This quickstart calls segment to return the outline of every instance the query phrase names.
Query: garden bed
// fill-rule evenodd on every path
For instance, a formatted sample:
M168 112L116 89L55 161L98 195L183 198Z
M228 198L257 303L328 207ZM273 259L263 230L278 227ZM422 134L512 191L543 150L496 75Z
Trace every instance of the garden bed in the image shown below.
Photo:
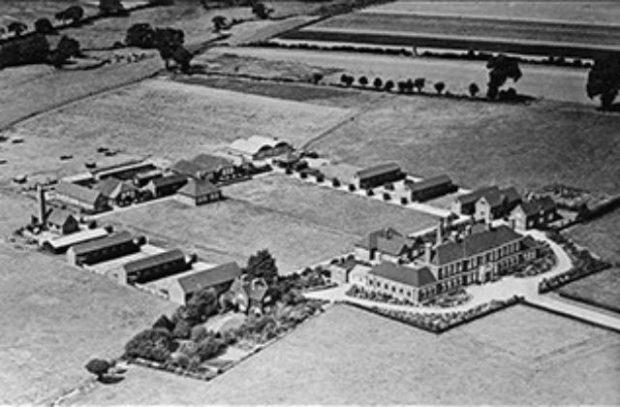
M476 306L466 311L462 311L446 313L420 313L405 311L397 311L384 309L377 306L372 307L368 307L348 301L344 301L344 303L408 325L425 330L432 333L439 334L445 332L458 326L472 321L521 302L521 297L516 296L504 301L493 300L490 302Z

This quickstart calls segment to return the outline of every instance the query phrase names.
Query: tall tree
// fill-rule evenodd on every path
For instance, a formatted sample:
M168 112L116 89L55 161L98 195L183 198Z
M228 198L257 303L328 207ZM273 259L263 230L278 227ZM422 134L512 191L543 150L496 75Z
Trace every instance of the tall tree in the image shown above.
M18 21L15 21L10 23L7 27L7 31L10 33L14 33L17 36L19 36L28 29L27 25L23 23Z
M268 283L272 283L277 279L278 271L275 260L268 250L259 250L256 254L249 257L245 272L252 277L257 278L264 278Z
M212 22L214 29L215 32L219 32L226 27L227 21L225 17L220 15L217 15L212 18Z
M274 11L273 9L269 8L263 3L259 1L256 2L253 2L252 6L251 4L252 12L252 13L256 15L258 18L263 19L268 19L269 17Z
M420 93L421 93L425 86L426 82L425 78L416 78L413 82L413 88L415 88L419 94Z
M604 110L610 110L615 99L620 89L620 57L616 53L597 58L588 75L586 89L587 94L589 98L600 97L601 107Z
M489 71L489 79L487 93L487 98L493 100L497 98L500 87L504 85L509 78L516 82L521 78L522 73L519 67L518 59L501 54L497 56L489 59L486 66Z
M443 82L436 82L434 85L435 91L436 89L437 94L441 94L445 88L445 83Z
M49 19L45 18L41 18L37 20L36 21L34 26L36 32L42 34L52 34L56 33L56 31Z
M469 86L469 92L472 98L475 98L480 89L476 83L472 82Z

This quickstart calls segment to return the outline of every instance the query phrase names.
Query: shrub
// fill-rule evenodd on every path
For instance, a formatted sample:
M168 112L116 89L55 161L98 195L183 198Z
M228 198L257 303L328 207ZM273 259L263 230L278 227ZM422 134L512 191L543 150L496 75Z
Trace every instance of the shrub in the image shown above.
M437 94L441 94L445 88L445 83L443 82L438 82L434 84L434 87L437 93Z
M190 333L190 340L196 342L198 342L206 336L207 334L206 328L202 325L197 325L193 327L192 326Z
M54 28L49 19L45 18L41 18L36 21L34 26L37 33L44 34L52 34L56 32L55 28Z
M321 183L324 182L325 178L324 174L320 173L321 174L316 174L316 179L317 183Z
M97 377L99 380L103 376L108 373L109 369L113 366L111 363L106 360L100 359L94 359L90 360L85 366L86 370Z
M419 94L424 89L426 80L424 79L426 78L416 78L413 82L412 84L413 86L418 92Z
M356 186L353 184L349 184L348 186L348 190L352 192L356 191Z
M366 190L367 197L368 196L374 196L374 192L373 190L369 188L369 189Z
M159 362L165 362L174 346L172 335L168 331L161 329L148 329L139 333L130 340L125 346L125 357L130 358L136 358L138 357Z
M309 176L308 175L307 172L300 172L300 178L305 179Z
M384 86L384 89L389 92L395 87L394 82L392 80L387 80Z
M373 82L373 86L378 90L380 90L382 88L383 84L383 82L381 78L377 77L378 78L375 78Z
M173 331L175 327L175 323L170 320L166 315L161 315L155 322L152 326L153 329L161 328L171 332Z
M172 336L175 338L180 339L186 339L190 337L191 331L191 327L188 321L184 319L179 319L176 323L176 324L172 332Z
M201 361L204 361L212 358L220 354L226 347L224 341L213 336L208 336L199 343L198 344L197 354Z
M362 86L364 87L368 85L368 80L365 76L361 76L358 80L358 83Z
M408 199L405 197L401 197L401 204L403 205L407 205L408 203Z
M391 200L391 195L389 193L385 192L383 194L383 198L386 202L387 201Z
M293 174L293 170L289 167L285 169L285 174L287 175L291 175Z
M341 186L341 184L338 178L333 178L332 181L332 186L336 188Z

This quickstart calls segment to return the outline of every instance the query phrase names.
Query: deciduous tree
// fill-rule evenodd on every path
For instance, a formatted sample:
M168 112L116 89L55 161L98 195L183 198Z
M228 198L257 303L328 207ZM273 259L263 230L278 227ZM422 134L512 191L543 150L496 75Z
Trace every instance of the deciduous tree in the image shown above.
M589 98L599 97L601 102L601 107L604 111L610 109L620 89L620 57L616 55L607 55L597 59L589 72L587 80L586 91Z
M522 73L519 67L518 59L501 54L495 57L489 59L486 66L489 71L489 79L487 91L487 98L493 100L497 98L499 92L499 88L505 84L508 79L512 79L515 83L521 78Z

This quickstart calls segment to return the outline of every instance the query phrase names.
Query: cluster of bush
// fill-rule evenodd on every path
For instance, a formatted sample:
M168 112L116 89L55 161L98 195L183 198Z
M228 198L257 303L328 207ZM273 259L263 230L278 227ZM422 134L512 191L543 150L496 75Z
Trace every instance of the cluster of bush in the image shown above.
M178 307L171 317L164 315L160 316L151 327L137 334L126 344L123 358L130 360L146 360L159 366L177 372L207 372L202 363L221 354L230 345L241 341L248 342L253 346L264 343L276 337L312 315L321 311L323 302L315 300L307 300L301 294L301 290L311 286L326 284L320 269L309 269L300 274L278 276L274 258L264 249L249 258L244 273L253 278L263 278L268 283L268 288L263 306L263 313L250 313L240 327L217 333L208 332L203 324L214 315L230 311L230 305L219 300L217 291L212 288L204 288L193 295L186 304Z
M548 237L560 245L568 254L573 263L573 267L566 272L550 278L544 278L539 284L538 289L539 293L545 293L556 289L570 282L606 269L612 265L605 261L595 258L589 250L576 246L570 239L558 232L549 232Z
M321 6L315 13L315 14L323 16L333 16L333 15L349 13L356 9L364 8L368 7L372 5L376 5L383 4L389 2L389 0L350 0L346 2L330 2L329 4Z
M161 57L164 61L167 69L171 69L169 64L171 60L175 61L183 73L188 73L193 55L184 47L185 35L182 30L168 27L164 28L160 28L154 27L147 23L140 23L132 25L128 30L124 42L126 46L136 47L144 49L155 49L159 51Z
M513 275L519 278L536 276L547 272L555 266L557 262L557 258L554 253L549 244L543 241L539 251L540 254L537 258L519 263L502 271L502 275Z
M463 288L461 287L454 291L438 295L423 304L429 306L435 306L444 308L448 308L458 306L464 304L470 300L472 296Z
M516 296L504 301L494 300L477 306L465 311L441 313L419 313L407 311L402 311L390 310L379 307L368 308L352 303L348 303L400 322L434 333L441 333L460 325L513 305L521 301L520 297Z
M406 299L402 300L398 298L396 298L389 294L376 292L372 290L366 290L365 288L353 285L346 291L345 295L357 298L373 301L397 305L404 305L413 306L416 304Z

